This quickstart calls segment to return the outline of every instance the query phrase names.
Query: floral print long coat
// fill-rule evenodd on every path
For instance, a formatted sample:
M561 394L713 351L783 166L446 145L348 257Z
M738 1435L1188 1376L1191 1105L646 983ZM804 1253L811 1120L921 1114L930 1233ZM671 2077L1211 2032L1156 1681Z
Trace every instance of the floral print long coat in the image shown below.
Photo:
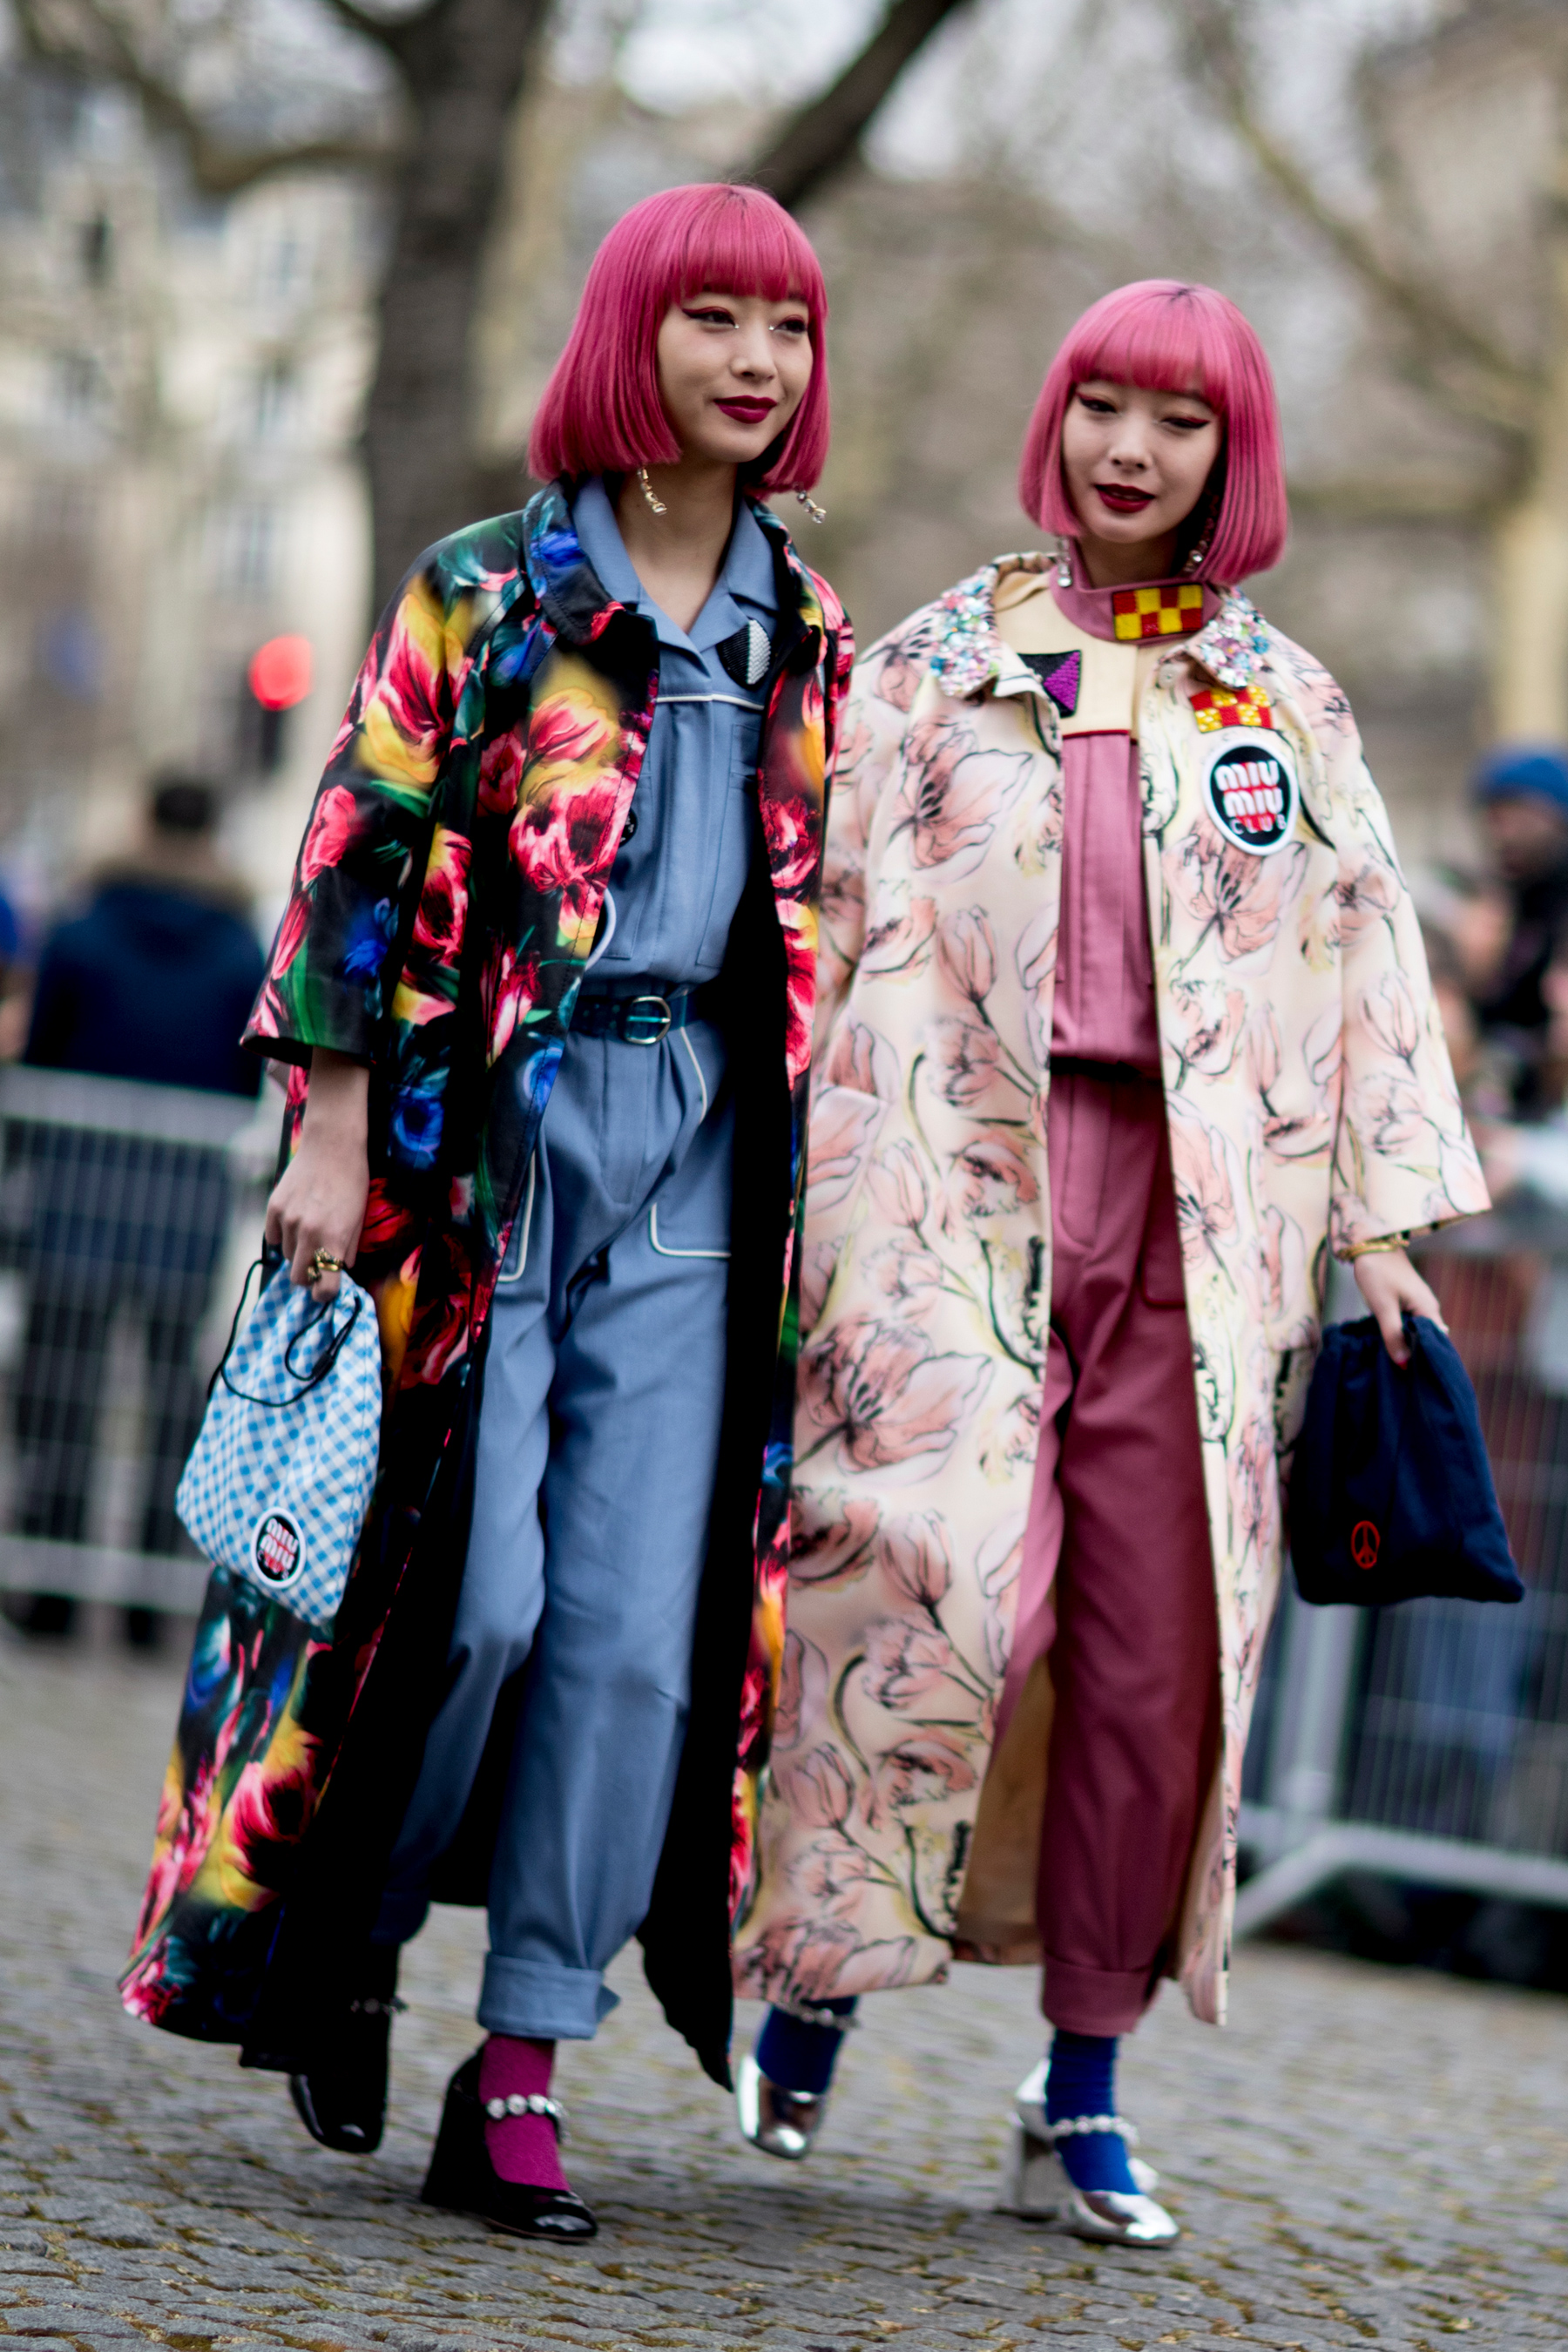
M1044 658L1032 667L1001 642L992 601L1002 577L1043 557L1002 558L877 645L855 673L826 853L816 1085L811 1118L789 1622L754 1885L738 1942L738 1982L751 1994L821 1999L931 1979L952 1956L1031 1958L1046 1741L1025 1697L994 1750L997 1701L1009 1662L1039 1412L1052 1255L1046 1134L1063 827L1058 721ZM1317 1347L1328 1248L1440 1223L1487 1205L1427 982L1416 919L1345 698L1320 667L1233 594L1201 633L1155 663L1139 710L1144 853L1165 1092L1217 1595L1224 1749L1191 1860L1173 1966L1200 2017L1223 2015L1244 1741L1282 1564L1282 1487ZM1236 756L1285 752L1287 790L1216 800L1210 772L1228 745Z
M466 1549L466 1482L488 1308L636 788L658 695L658 648L647 620L609 598L583 557L561 484L514 513L455 534L420 559L376 632L319 790L247 1042L291 1064L286 1143L298 1139L312 1047L333 1047L370 1065L372 1182L355 1274L375 1298L386 1398L377 1489L331 1640L221 1570L211 1580L163 1797L151 1877L121 1995L132 2012L184 2034L244 2042L247 2063L294 2067L307 2055L376 1912L382 1875L442 1689L447 1635ZM736 1055L737 1177L724 1456L697 1626L693 1701L679 1784L645 1941L650 1979L710 2069L723 2078L730 2022L729 1927L735 1893L750 1878L756 1784L780 1664L800 1194L825 798L853 649L842 612L769 509L756 507L773 548L779 610L755 786L762 846L732 929L724 982L744 1016ZM482 1902L489 1858L483 1835L459 1835L448 1896Z

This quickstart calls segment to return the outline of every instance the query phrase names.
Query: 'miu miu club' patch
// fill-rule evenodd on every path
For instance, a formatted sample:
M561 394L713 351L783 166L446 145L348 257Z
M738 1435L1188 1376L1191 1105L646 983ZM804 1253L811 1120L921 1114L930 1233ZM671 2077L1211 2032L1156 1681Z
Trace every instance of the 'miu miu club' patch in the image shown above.
M1229 729L1207 739L1204 748L1203 803L1227 843L1253 856L1268 856L1281 848L1293 834L1300 800L1293 754L1280 734L1271 730Z

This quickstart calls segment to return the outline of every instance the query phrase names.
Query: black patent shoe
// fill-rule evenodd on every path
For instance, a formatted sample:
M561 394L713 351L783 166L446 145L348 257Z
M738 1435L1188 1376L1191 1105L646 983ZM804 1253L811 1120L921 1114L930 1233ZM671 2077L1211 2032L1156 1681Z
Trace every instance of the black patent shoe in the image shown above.
M473 2216L511 2234L562 2242L593 2238L598 2224L587 2205L574 2193L505 2180L493 2169L485 2138L485 2110L479 2095L480 2052L477 2052L456 2073L448 2084L439 2132L421 2196L426 2204ZM539 2096L525 2103L533 2112L548 2115L560 2139L564 2117L557 2103Z
M390 2033L394 2014L405 2005L395 1997L399 1953L397 1946L373 1946L357 1979L357 1988L333 2027L330 2042L308 2072L289 2075L292 2102L310 2134L321 2144L340 2152L368 2156L379 2147L384 2132L387 2098Z

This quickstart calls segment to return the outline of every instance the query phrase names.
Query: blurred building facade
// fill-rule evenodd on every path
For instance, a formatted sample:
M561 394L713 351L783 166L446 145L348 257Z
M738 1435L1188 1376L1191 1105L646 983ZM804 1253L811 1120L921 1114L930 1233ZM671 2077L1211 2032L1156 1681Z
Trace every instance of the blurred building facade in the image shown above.
M120 92L15 67L0 77L0 546L7 588L0 630L0 852L24 898L58 897L64 878L122 850L146 772L169 762L205 769L225 787L228 847L266 899L281 891L324 730L335 722L363 635L366 510L354 447L370 352L367 306L376 261L369 194L347 176L316 173L261 185L222 206L192 197L174 153L149 136L135 102ZM281 631L307 635L313 652L313 690L268 740L244 675L256 648Z
M373 352L379 213L374 182L324 170L265 183L221 205L193 199L176 149L150 136L132 97L12 66L0 79L0 545L10 590L0 626L0 864L58 878L112 848L146 768L169 760L204 763L231 788L228 846L268 898L278 893L366 629L366 509L355 440ZM1521 478L1519 442L1433 398L1375 305L1345 283L1322 239L1256 194L1237 203L1194 181L1191 146L1127 136L1109 205L1081 202L1060 96L1033 177L976 136L961 170L927 179L851 173L808 210L831 282L836 436L818 530L788 501L784 515L844 594L863 644L987 557L1032 540L1013 489L1017 448L1046 362L1072 318L1110 284L1149 273L1209 277L1243 301L1276 355L1287 415L1297 521L1285 564L1258 589L1268 613L1335 670L1352 699L1407 858L1469 854L1465 777L1493 725L1500 520ZM1562 7L1504 1L1450 10L1438 29L1377 59L1377 120L1410 194L1432 269L1521 363L1542 364L1568 48ZM742 168L766 121L733 109L672 119L640 110L610 85L567 88L543 78L521 111L475 335L480 388L475 426L497 507L524 494L521 458L532 403L564 335L587 260L610 221L653 187ZM269 774L243 671L262 640L285 630L310 639L315 679ZM1124 47L1074 100L1092 128L1132 88ZM1142 99L1157 126L1193 94L1164 91L1159 64Z

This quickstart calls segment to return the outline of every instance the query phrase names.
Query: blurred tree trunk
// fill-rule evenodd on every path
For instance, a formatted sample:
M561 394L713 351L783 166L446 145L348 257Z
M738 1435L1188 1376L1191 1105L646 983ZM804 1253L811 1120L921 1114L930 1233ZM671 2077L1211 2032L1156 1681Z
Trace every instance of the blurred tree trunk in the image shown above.
M110 0L13 0L25 41L34 58L132 89L152 125L179 139L197 188L225 197L281 173L309 167L369 168L387 174L391 215L388 258L378 303L378 355L366 408L364 437L373 515L374 601L378 611L417 553L433 541L505 500L514 477L485 464L479 453L473 322L517 112L536 70L552 0L437 0L416 14L382 18L351 0L324 0L335 18L394 61L405 101L405 131L398 144L353 136L241 150L216 136L185 90L186 33L173 15L149 14L134 30ZM931 35L964 0L891 0L874 34L830 89L796 114L743 178L767 186L793 206L847 157L894 82Z
M393 232L380 302L378 358L367 404L364 434L374 521L373 585L378 611L421 549L484 511L489 486L476 454L470 342L476 297L500 189L512 118L535 64L551 0L439 0L433 9L376 30L403 69L413 125L392 185Z
M1517 494L1491 518L1494 584L1490 670L1493 737L1568 742L1568 149L1559 150L1557 181L1546 231L1549 241L1545 351Z
M1301 162L1279 142L1263 117L1247 54L1246 0L1166 0L1186 44L1196 80L1233 128L1264 176L1299 218L1321 236L1404 335L1412 379L1450 412L1492 428L1508 449L1507 488L1482 512L1491 559L1489 715L1494 738L1568 740L1568 137L1560 141L1543 228L1545 302L1538 360L1521 360L1495 342L1469 311L1449 299L1440 255L1410 253L1410 209L1388 158L1373 154L1373 171L1384 188L1384 206L1369 219L1352 218L1334 205ZM1376 486L1363 486L1354 506L1362 520L1408 510L1382 504ZM1475 513L1455 499L1456 518ZM1348 507L1331 497L1318 503Z
M794 115L767 148L737 177L765 189L794 211L851 156L869 122L896 81L931 35L966 0L890 0L879 27L830 88Z

